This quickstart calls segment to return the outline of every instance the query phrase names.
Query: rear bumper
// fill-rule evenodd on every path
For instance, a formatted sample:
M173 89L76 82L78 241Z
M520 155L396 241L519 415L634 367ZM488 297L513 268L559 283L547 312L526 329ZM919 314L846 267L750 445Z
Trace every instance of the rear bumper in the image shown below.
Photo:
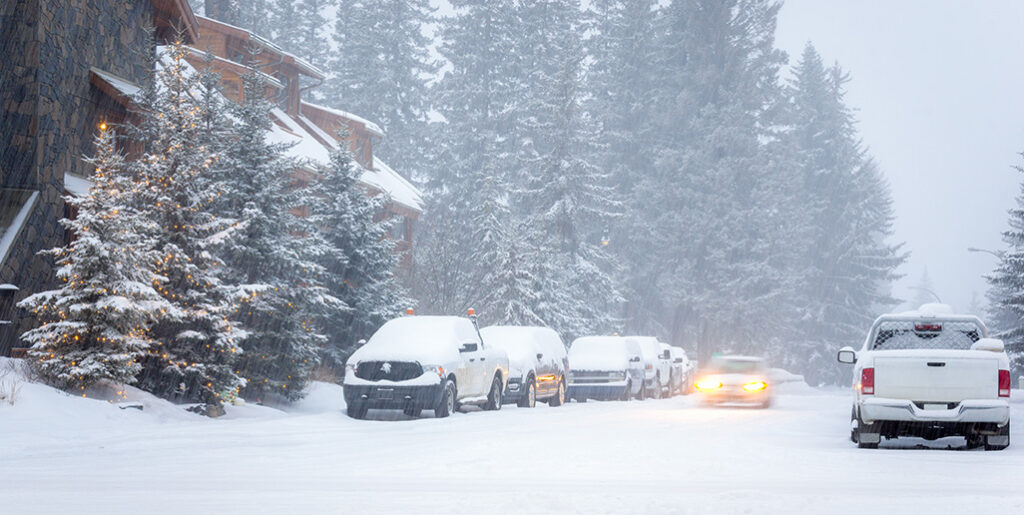
M435 385L400 386L390 385L386 386L368 385L344 385L343 390L344 398L348 405L360 405L372 409L403 409L409 407L428 409L434 409L440 402L443 392L443 384Z
M898 399L874 398L862 398L859 404L860 414L865 423L871 423L879 421L958 423L993 423L999 425L1005 425L1009 420L1009 403L1005 400L966 400L949 409L923 409L911 401Z
M630 386L626 381L616 381L618 382L600 383L573 383L568 385L566 397L571 398L579 398L603 400L620 399L629 394L626 389Z

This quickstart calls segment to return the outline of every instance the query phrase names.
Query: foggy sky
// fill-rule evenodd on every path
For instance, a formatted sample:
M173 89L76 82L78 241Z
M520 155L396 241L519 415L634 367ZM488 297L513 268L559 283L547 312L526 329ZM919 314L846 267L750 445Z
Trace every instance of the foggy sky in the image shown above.
M848 104L858 109L861 135L891 184L895 202L897 239L913 254L902 272L907 275L894 289L895 296L910 300L926 266L936 294L959 310L967 310L975 291L983 301L987 286L981 276L991 271L998 261L988 254L968 254L967 246L996 250L1004 248L1000 235L1007 227L1007 210L1011 208L1024 176L1010 167L1024 162L1017 153L1024 150L1024 2L1005 0L978 2L942 0L786 0L780 14L777 44L795 62L807 40L812 40L826 63L837 61L852 74L848 87Z

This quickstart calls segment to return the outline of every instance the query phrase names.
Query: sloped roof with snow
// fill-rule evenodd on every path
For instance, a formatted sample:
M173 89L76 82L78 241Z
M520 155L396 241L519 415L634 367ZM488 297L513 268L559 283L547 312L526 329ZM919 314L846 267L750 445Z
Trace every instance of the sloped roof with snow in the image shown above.
M326 112L364 125L367 131L381 138L385 137L385 133L380 126L375 123L364 118L349 112L312 103L305 101L301 101L302 105Z

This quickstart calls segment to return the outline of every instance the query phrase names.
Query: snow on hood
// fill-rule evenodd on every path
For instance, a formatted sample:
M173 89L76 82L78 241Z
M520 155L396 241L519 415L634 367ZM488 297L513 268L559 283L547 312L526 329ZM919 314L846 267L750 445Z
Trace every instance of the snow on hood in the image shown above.
M523 377L531 370L535 371L539 364L535 354L542 352L536 342L534 328L530 327L496 326L482 328L481 333L485 345L503 350L508 356L510 372L510 377Z
M349 363L368 361L403 361L418 362L422 365L443 365L459 361L459 348L463 343L480 341L475 329L468 319L456 317L409 316L391 320L378 329L366 344L357 350L349 359Z
M625 370L629 367L629 353L626 340L620 337L583 337L574 341L568 352L569 363L572 370L608 371Z

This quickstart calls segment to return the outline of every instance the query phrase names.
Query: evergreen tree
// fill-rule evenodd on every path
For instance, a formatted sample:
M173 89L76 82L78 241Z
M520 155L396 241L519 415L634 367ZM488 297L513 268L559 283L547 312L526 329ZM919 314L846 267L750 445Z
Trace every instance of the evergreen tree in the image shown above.
M329 293L342 301L347 309L341 315L333 313L322 321L328 340L323 350L324 364L340 371L341 367L360 339L366 339L385 322L395 317L412 304L398 284L393 271L397 265L398 257L393 240L387 237L392 222L388 220L376 221L376 215L383 211L387 199L383 196L369 196L358 180L361 170L347 150L339 148L332 151L331 164L320 171L320 177L310 191L310 223L321 230L328 248L317 260L325 271L325 285Z
M550 76L539 68L535 76L539 89L531 104L525 129L535 135L527 141L525 162L530 174L521 202L529 216L538 247L550 250L537 258L550 260L540 265L548 270L538 275L551 281L539 284L540 290L561 290L569 295L560 302L546 304L540 315L556 330L569 337L596 331L610 332L617 326L614 315L621 298L615 276L622 272L612 258L601 247L602 234L612 219L618 215L621 207L605 173L589 161L598 154L597 135L582 108L582 93L580 85L584 55L579 42L570 30L550 43L559 65Z
M1014 376L1024 373L1024 183L1022 183L1021 190L1016 200L1017 206L1009 211L1009 230L1003 232L1003 239L1008 248L1001 253L1000 261L993 273L986 277L990 287L987 296L989 303L988 316L994 329L993 336L1004 340L1007 353L1010 357ZM1017 165L1016 170L1024 173L1024 167Z
M148 234L158 255L156 272L167 280L158 284L159 293L182 313L180 317L160 320L153 329L153 335L159 342L144 362L145 371L141 379L142 387L163 396L174 396L218 406L224 394L235 390L244 383L234 372L233 359L238 350L239 328L228 321L233 290L222 282L217 272L222 263L212 251L214 246L231 237L231 221L216 216L211 209L218 191L209 187L210 168L217 165L220 156L204 144L207 116L203 101L202 78L185 60L188 50L180 42L161 51L154 78L137 100L137 115L142 121L132 129L132 137L144 147L141 157L132 163L132 172L144 186L135 197L135 208L143 212L150 224Z
M233 146L228 150L222 164L230 181L216 205L225 215L237 219L234 235L217 243L216 250L226 264L218 276L232 286L233 298L242 299L231 318L247 331L239 343L242 351L237 358L236 368L247 383L242 393L249 398L262 398L269 392L291 399L299 398L318 360L319 350L327 341L316 321L338 315L343 306L339 300L328 293L323 284L324 270L315 260L331 251L312 222L295 215L313 200L292 184L292 172L304 164L294 162L285 155L286 146L268 141L273 105L261 95L265 87L259 74L251 73L244 78L244 102L236 107L234 115L238 122Z
M844 99L844 85L848 79L838 65L826 70L813 46L807 45L796 67L790 88L792 98L791 141L800 173L801 194L809 223L800 240L805 242L799 262L802 269L800 328L792 340L783 365L805 371L811 384L836 381L841 375L833 357L840 347L855 344L880 310L893 306L896 302L884 292L884 286L896 278L895 271L905 258L898 248L885 243L892 235L892 213L888 187L860 145L853 116ZM933 302L930 285L924 285L919 297L920 304Z
M424 143L431 135L427 123L430 104L427 94L429 78L438 72L439 67L430 54L431 41L424 32L426 26L434 22L434 11L428 0L340 0L332 35L335 51L325 65L330 78L319 91L324 102L332 106L356 113L381 125L387 133L387 138L376 145L374 151L395 168L418 180L428 172L429 164L427 157L430 147Z
M29 353L43 376L54 385L67 390L83 390L97 381L107 379L123 383L134 383L142 367L141 360L155 345L149 330L157 320L175 318L180 315L177 309L161 297L154 288L161 288L166 278L155 273L153 268L158 256L153 250L146 219L136 208L131 200L141 186L134 180L123 157L116 150L114 130L104 124L96 141L97 155L87 161L95 168L91 177L93 184L88 195L82 197L68 196L64 200L78 211L75 219L62 219L62 225L71 232L73 239L67 246L47 251L57 259L57 276L64 284L58 289L35 294L22 301L19 306L34 313L42 322L41 326L25 333L22 338L31 345Z

